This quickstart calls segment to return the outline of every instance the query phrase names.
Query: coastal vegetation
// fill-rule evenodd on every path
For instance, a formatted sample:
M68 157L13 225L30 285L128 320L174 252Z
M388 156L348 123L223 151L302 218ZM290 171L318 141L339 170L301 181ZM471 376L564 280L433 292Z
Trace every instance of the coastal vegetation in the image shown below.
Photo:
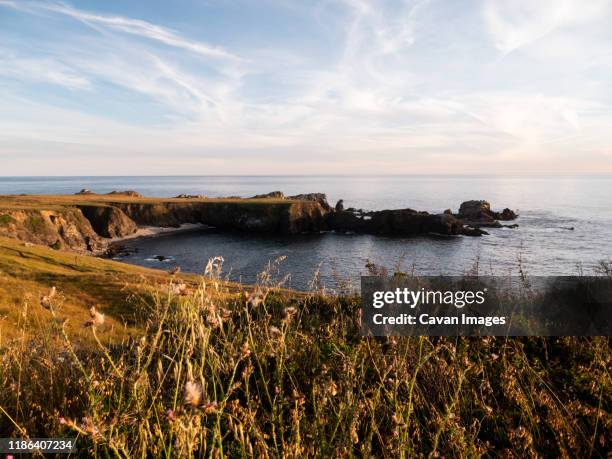
M449 457L499 456L508 457L607 457L612 426L611 354L609 338L362 338L359 329L359 298L353 295L331 295L315 287L308 293L284 291L274 263L259 276L257 285L248 287L224 281L221 259L211 260L199 276L156 271L0 238L0 433L10 437L77 437L79 457L300 457L308 456Z

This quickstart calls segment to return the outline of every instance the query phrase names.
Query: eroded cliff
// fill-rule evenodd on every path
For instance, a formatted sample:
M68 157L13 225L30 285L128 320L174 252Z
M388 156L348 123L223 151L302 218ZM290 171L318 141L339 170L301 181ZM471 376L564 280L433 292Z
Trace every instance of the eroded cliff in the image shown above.
M326 217L328 211L318 202L313 200L227 199L156 199L133 196L97 195L87 193L85 202L82 194L76 196L18 196L0 197L0 235L12 237L25 241L50 246L54 248L98 253L109 239L132 235L142 226L175 227L188 223L197 223L233 231L241 231L286 234L321 231L327 228Z
M68 208L54 209L0 209L0 235L14 238L31 243L45 245L59 250L63 249L81 252L91 252L96 253L103 249L104 245L101 238L94 230L89 221L78 208Z
M55 248L97 253L104 248L106 241L135 234L139 227L149 226L162 227L178 227L184 224L203 224L225 230L255 232L271 234L292 234L330 230L398 236L409 236L430 234L479 236L487 233L478 227L500 225L496 219L515 219L517 214L507 209L500 213L492 212L487 201L472 201L462 204L460 213L453 215L450 210L440 215L409 209L386 210L370 212L353 209L344 210L340 202L332 209L324 194L314 193L285 198L282 194L274 193L249 199L235 198L145 198L132 192L99 195L86 190L74 196L0 196L0 234L29 242L47 245Z

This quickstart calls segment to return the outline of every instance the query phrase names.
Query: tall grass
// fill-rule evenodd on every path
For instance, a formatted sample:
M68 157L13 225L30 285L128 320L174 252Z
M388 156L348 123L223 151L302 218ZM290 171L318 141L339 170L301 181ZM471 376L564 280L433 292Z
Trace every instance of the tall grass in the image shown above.
M609 338L362 338L359 333L359 300L356 296L287 293L275 287L269 272L260 275L260 284L247 292L230 293L220 279L219 260L213 260L198 285L186 285L172 275L165 287L151 287L150 293L140 298L139 318L144 327L141 336L113 345L104 344L105 324L93 312L89 325L93 345L76 347L65 330L60 293L44 301L50 319L33 330L25 319L21 324L21 336L0 349L0 433L4 436L27 437L77 436L80 457L303 457L307 456L450 457L498 456L511 457L606 457L610 446L612 394Z

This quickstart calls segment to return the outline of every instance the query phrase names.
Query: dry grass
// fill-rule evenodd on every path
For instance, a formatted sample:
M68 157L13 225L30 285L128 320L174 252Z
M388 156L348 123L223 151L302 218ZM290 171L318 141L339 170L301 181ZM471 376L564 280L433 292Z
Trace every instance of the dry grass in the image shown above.
M17 338L5 343L0 352L0 433L4 436L78 436L79 454L84 457L303 457L307 456L450 457L498 456L511 457L607 457L612 426L611 410L610 341L606 338L453 339L441 338L363 339L359 333L358 298L278 293L267 274L260 277L261 285L249 293L231 291L218 278L219 268L213 263L196 285L182 287L183 280L167 277L165 283L154 282L133 297L142 330L112 345L105 344L105 325L84 328L96 346L83 349L73 343L72 332L60 323L63 303L54 299L66 294L59 286L47 309L38 306L46 320L26 321L35 305L21 305L24 319L17 324Z
M298 201L286 199L266 198L253 199L247 198L215 198L211 197L201 198L170 198L148 197L137 197L119 194L110 195L102 194L88 194L84 195L0 195L0 209L39 209L58 210L66 206L89 205L100 205L118 203L151 204L174 203L200 203L204 202L217 203L234 203L243 204L246 206L253 206L261 205L265 206L276 204L289 205Z
M107 341L118 341L135 331L134 296L147 291L152 284L167 282L168 274L164 272L71 253L52 250L41 246L20 242L13 239L0 237L0 347L5 341L20 336L20 325L33 330L49 319L47 311L40 307L40 301L55 286L58 293L55 300L61 320L67 319L65 326L76 341L91 341L91 334L81 328L81 324L87 319L89 306L95 305L106 312L108 317L104 337ZM197 283L197 277L192 275L180 275L185 282Z

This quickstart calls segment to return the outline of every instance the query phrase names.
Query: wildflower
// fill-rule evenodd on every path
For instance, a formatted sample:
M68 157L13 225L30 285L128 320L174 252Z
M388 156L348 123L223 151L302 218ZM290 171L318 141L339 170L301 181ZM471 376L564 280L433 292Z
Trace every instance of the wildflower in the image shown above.
M251 353L251 351L248 342L245 342L241 347L241 354L243 358L247 358Z
M186 296L190 293L187 284L183 283L179 284L177 284L172 286L172 293L176 295L182 296Z
M338 395L337 394L337 386L334 381L330 379L326 387L327 392L332 396Z
M91 417L83 417L82 419L81 430L85 431L87 434L92 436L93 437L97 437L100 433L99 429L95 426Z
M286 322L290 322L293 317L297 312L296 308L292 306L290 306L283 309L282 314L283 320Z
M272 338L277 338L283 335L281 331L278 327L274 326L270 326L269 328L269 332Z
M179 273L180 273L181 269L180 266L177 266L168 271L170 275L175 275Z
M246 295L247 301L253 308L257 307L263 303L265 298L265 296L261 290L261 289L257 288L254 292L251 293L247 292Z
M177 419L176 418L174 411L172 409L168 409L166 412L166 416L169 421L173 421Z
M204 275L213 278L221 276L222 266L224 262L224 257L217 256L210 259L207 264L204 271Z
M52 286L48 294L43 296L41 296L40 303L45 309L49 309L50 311L52 304L52 299L55 297L56 293L56 287Z
M202 406L202 410L207 414L213 413L217 411L218 405L216 401L212 401L214 402L209 402L207 403Z
M350 430L350 434L352 442L355 444L359 443L359 438L356 427L357 426L353 425Z
M250 376L253 373L254 369L253 365L249 362L247 366L246 365L244 369L242 372L241 376L243 380L247 380Z
M199 406L201 401L202 395L202 391L201 386L197 383L193 381L187 381L185 385L184 392L184 397L185 403L193 407Z
M47 297L45 294L45 296L41 296L40 301L41 306L49 310L51 309L51 300L48 295Z
M225 308L221 308L220 310L220 314L221 318L225 320L231 317L231 310Z
M95 306L91 306L89 310L90 315L92 319L91 324L93 326L100 326L104 323L105 319L105 315L96 310Z

